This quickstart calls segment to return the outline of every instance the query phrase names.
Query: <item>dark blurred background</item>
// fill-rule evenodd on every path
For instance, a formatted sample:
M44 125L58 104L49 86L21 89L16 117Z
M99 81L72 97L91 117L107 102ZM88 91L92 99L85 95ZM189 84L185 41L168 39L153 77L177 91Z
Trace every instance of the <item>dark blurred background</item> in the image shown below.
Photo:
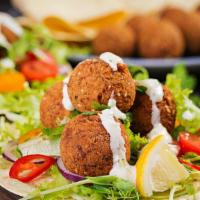
M0 11L2 12L6 12L14 17L20 16L20 12L15 9L12 5L10 0L0 0ZM167 73L171 71L171 68L150 68L148 69L151 77L157 78L162 81L165 79ZM198 70L197 67L198 66L193 66L195 67L189 67L188 70L189 72L197 77L198 81L198 88L196 90L197 93L200 93L200 65ZM71 59L69 59L69 60L73 67L80 61L73 58Z
M10 0L0 0L0 11L6 12L15 17L16 16L20 15L20 14L17 10L13 8L10 2Z

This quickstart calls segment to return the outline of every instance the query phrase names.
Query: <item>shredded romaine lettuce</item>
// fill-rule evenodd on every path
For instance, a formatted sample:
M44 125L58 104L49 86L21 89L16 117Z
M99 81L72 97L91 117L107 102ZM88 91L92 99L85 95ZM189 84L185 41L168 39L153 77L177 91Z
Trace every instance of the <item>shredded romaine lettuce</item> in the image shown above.
M24 143L18 145L18 149L19 149L23 157L24 156L34 154L40 154L50 156L60 156L60 138L51 140L47 138L48 139L41 137L36 137L35 139L29 140ZM37 149L36 147L37 145Z
M11 59L16 61L17 60L24 58L26 52L30 51L34 49L43 49L47 50L52 54L59 64L63 64L67 62L67 58L73 55L78 54L89 54L91 48L87 47L70 46L66 44L53 39L50 33L46 27L42 25L34 24L33 24L31 28L33 29L29 30L25 30L22 36L10 47L8 52Z
M179 65L175 65L173 69L173 73L177 78L181 80L181 87L184 89L191 89L191 90L195 89L196 85L197 85L197 81L196 77L193 77L195 76L189 74L184 64L177 64Z
M124 125L129 138L131 149L131 157L130 162L131 164L135 164L138 158L139 154L139 153L143 147L147 144L148 144L148 139L144 137L140 136L140 134L134 134L130 128L131 123L132 119L132 115L129 111L127 114L126 112L126 119L124 121Z
M189 98L190 95L192 91L189 89L183 89L182 86L182 82L180 78L179 78L174 74L169 74L167 75L166 84L173 94L174 97L176 102L177 110L177 119L180 123L183 126L189 131L194 132L199 129L200 125L200 110Z
M0 93L0 116L1 114L0 121L0 151L1 153L6 144L9 140L13 140L19 138L19 136L31 130L40 126L41 125L40 118L39 110L40 102L45 90L57 81L59 79L50 79L45 82L41 83L37 82L33 84L31 88L27 83L24 90L19 92L5 93Z
M145 67L139 66L128 66L129 70L129 71L131 74L133 78L133 79L138 80L142 80L147 79L149 78L149 74L147 70L148 69L143 68Z
M200 184L199 185L200 177L200 173L199 171L191 172L189 177L184 181L180 183L175 185L168 191L160 193L154 193L152 197L150 198L145 198L148 200L152 199L157 200L164 200L169 199L169 196L172 199L178 199L180 198L181 200L186 199L193 199L194 196L194 199L200 199L196 197L198 196L199 198ZM171 193L171 197L170 195Z
M79 182L71 183L64 178L62 176L58 170L54 165L49 172L49 174L52 178L51 182L40 185L38 189L27 197L23 198L23 200L32 199L40 199L41 197L45 200L66 199L74 199L76 197L80 199L92 200L96 200L113 199L111 200L126 199L139 200L140 198L138 193L132 183L128 182L113 176L111 176L89 177Z

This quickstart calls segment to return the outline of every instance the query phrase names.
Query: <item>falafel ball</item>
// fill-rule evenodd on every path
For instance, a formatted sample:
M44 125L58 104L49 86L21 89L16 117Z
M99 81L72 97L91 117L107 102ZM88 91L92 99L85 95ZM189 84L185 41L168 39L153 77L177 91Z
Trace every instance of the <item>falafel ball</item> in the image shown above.
M61 139L60 147L61 151L61 157L64 164L67 169L72 172L84 176L93 176L108 175L113 165L113 156L112 151L110 147L110 138L109 134L103 126L100 117L97 115L89 115L91 116L83 115L79 115L70 121L66 125L63 133ZM123 125L121 123L121 133L125 141L126 153L127 160L130 160L130 145L128 137L126 133Z
M140 33L139 37L138 46L139 54L144 57L150 58L159 57L177 57L181 56L184 52L185 49L184 38L181 32L178 27L171 22L166 20L161 20L163 21L158 21L150 24L147 26L143 27Z
M135 36L134 32L132 32L130 28L125 26L115 26L111 27L107 27L99 31L99 32L93 41L93 49L94 53L98 55L104 52L111 52L116 54L120 56L132 56L134 52L135 46Z
M88 59L78 64L72 73L68 85L68 89L69 97L74 107L80 112L91 111L93 103L96 102L107 105L108 102L111 96L115 99L117 103L117 107L121 110L125 112L129 110L132 106L134 102L135 96L135 82L132 78L127 66L122 63L117 64L118 69L117 71L113 71L110 65L103 60L98 58L93 59Z
M171 21L179 27L183 34L185 39L186 45L186 47L189 53L194 54L196 54L200 52L200 15L197 13L189 13L180 9L176 8L167 8L161 13L162 18L167 19Z
M44 127L49 128L54 128L60 125L66 121L66 118L69 116L70 112L65 109L62 103L63 93L62 95L63 83L61 82L59 82L49 89L47 91L43 97L40 106L40 115L41 121Z
M152 103L148 95L137 92L135 102L132 108L133 120L131 126L132 131L136 133L142 133L140 134L145 135L147 134L152 130L153 126L151 122L152 112ZM175 125L176 113L176 105L172 94L169 89L165 86L163 86L163 90L164 94L163 100L161 102L157 102L157 107L159 108L160 112L160 120L162 124L167 130L170 134L173 130Z
M152 24L153 22L153 24L158 20L155 16L141 15L136 15L138 16L134 16L130 18L127 22L127 26L131 28L132 31L136 33L137 39L138 37L138 35L142 30L145 26L148 26Z

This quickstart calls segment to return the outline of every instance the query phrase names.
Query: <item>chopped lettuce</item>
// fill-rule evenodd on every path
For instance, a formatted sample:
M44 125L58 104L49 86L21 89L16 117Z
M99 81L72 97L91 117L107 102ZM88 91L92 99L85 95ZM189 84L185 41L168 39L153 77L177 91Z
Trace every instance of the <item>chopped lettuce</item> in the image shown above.
M186 161L195 165L200 166L200 155L198 155L192 152L190 152L185 154L181 157L181 158ZM191 168L190 170L192 170Z
M64 127L64 125L54 128L44 128L43 130L43 134L47 136L52 139L55 139L60 138L61 135L63 131Z
M92 109L97 111L101 111L105 109L109 109L110 107L108 105L102 104L99 103L95 101L95 102L92 103Z
M191 90L186 88L184 90L183 88L181 79L175 74L168 74L166 80L166 84L171 91L175 99L177 107L177 119L180 123L183 126L189 131L194 132L199 129L200 125L200 108L197 107L189 98L190 95L192 91Z
M119 178L112 176L90 177L78 182L72 183L62 177L62 176L55 165L50 169L49 174L53 180L49 182L41 184L37 190L33 192L30 196L23 198L23 200L30 199L40 199L41 196L44 200L67 199L74 199L99 200L110 199L114 200L121 199L127 199L138 200L140 199L139 195L134 186L134 185L129 182L123 180Z
M17 60L24 58L26 52L31 51L34 49L43 49L48 50L52 54L59 64L63 64L66 63L68 57L69 57L76 54L87 54L90 52L90 48L86 47L70 46L62 42L56 41L58 40L53 39L50 33L46 27L42 25L35 24L31 27L33 29L29 30L24 30L24 32L22 36L14 43L12 45L9 49L9 50L8 54L11 59L16 61Z
M197 193L199 193L200 189L199 180L200 182L200 172L198 171L192 171L187 179L180 183L175 185L171 189L171 190L163 192L156 193L155 192L151 198L146 198L146 200L154 199L155 200L165 200L167 199L172 200L176 198L180 197L180 199L193 199L192 196L195 199L197 199Z
M14 70L15 68L15 63L9 58L3 58L1 59L0 60L0 71L1 73L9 70Z
M6 121L5 117L1 116L3 117L0 117L0 153L2 153L2 152L7 145L10 140L17 140L19 138L20 134L21 134L19 129L17 129L15 124L12 124L7 121Z
M18 145L18 149L22 155L23 156L34 154L40 154L50 156L60 156L60 138L55 139L51 140L47 138L40 137L36 137L36 138L29 140L23 143ZM37 145L37 149L36 147Z
M196 85L197 85L197 81L196 77L193 76L189 74L184 64L180 64L176 65L173 69L173 73L177 78L181 80L181 85L183 89L191 89L191 90L195 89Z
M132 118L132 114L129 112L127 113L126 114L126 119L124 120L124 124L126 131L127 135L128 134L131 147L131 161L130 159L131 164L135 164L138 158L140 152L143 147L148 143L148 139L144 137L141 137L140 134L134 134L130 128Z
M149 78L149 74L148 72L144 67L140 66L128 66L129 70L129 71L131 74L133 78L133 79L138 80L142 80L147 79Z
M0 116L1 114L0 121L0 151L1 153L7 141L17 139L21 135L31 130L40 126L41 124L40 119L39 108L40 102L45 90L58 80L56 79L52 79L42 83L35 82L31 88L27 83L24 90L19 92L5 93L0 93Z
M145 93L147 89L146 87L142 86L137 86L136 89L137 91L143 94L145 94Z

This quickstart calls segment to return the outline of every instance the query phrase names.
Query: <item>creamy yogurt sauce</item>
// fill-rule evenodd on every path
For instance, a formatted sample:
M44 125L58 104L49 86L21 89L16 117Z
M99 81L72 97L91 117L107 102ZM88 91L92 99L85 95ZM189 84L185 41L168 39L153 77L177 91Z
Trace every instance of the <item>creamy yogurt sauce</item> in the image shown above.
M121 58L118 56L114 54L109 52L104 52L106 53L102 53L99 58L109 64L109 65L112 69L113 71L117 71L118 69L117 64L124 63L122 59L123 58Z
M121 119L125 119L126 118L125 114L120 111L116 106L116 102L112 97L107 104L112 108L104 110L103 110L101 114L99 114L102 124L110 136L110 147L113 154L113 166L109 174L115 176L119 177L123 179L128 180L133 183L135 183L136 175L135 167L129 165L126 158L126 154L125 141L122 135L121 134L121 130L120 123L115 120L115 118Z
M74 110L74 106L73 106L69 97L68 90L68 85L69 79L70 77L68 76L65 80L64 78L63 85L63 96L62 103L65 109L69 111L73 111Z
M157 123L154 127L148 134L148 139L152 140L154 138L159 134L164 136L166 142L168 143L172 143L172 139L167 130L161 123Z
M160 123L160 111L157 106L156 103L162 101L164 95L162 86L157 79L148 79L144 80L136 81L136 85L139 86L143 86L147 88L146 93L149 97L152 102L152 113L151 122L153 126L158 123Z
M141 86L143 86L147 88L146 93L149 97L152 102L152 113L151 122L153 126L153 128L147 135L148 139L151 140L158 135L163 135L171 150L171 151L177 155L179 151L178 146L172 144L173 141L171 136L168 132L166 128L161 124L160 119L160 111L156 103L162 101L164 94L162 84L156 79L148 79L146 80L137 81L136 84L136 85Z

